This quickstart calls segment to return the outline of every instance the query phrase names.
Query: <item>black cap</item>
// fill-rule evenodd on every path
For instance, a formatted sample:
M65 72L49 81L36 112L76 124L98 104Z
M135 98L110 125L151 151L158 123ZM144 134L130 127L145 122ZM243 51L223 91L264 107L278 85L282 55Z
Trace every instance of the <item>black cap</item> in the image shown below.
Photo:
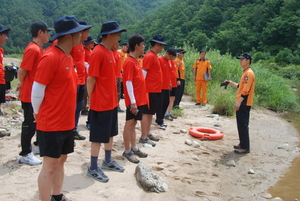
M178 55L177 54L177 49L173 48L169 48L167 51L168 54L174 56Z
M155 42L161 44L166 45L168 44L164 42L164 36L157 34L153 36L153 40L152 38L149 42Z
M53 28L48 27L48 25L43 21L35 21L35 22L31 24L31 29L30 27L31 34L35 35L33 34L35 34L40 30L45 31L43 30L47 30L50 31L55 29Z
M240 59L244 58L252 60L250 53L244 52L243 54L235 58Z
M92 42L93 42L97 41L92 37L94 36L89 35L87 39L87 40L82 43L84 45L88 44Z
M12 29L8 28L5 28L3 24L0 24L0 33L7 32L7 33Z
M104 23L103 22L100 35L105 35L115 33L121 32L125 32L128 30L120 28L119 29L119 25L117 21L109 21Z
M124 42L123 41L122 46L129 46L128 43L129 42Z
M183 54L187 52L182 48L180 48L178 49L177 50L178 53L183 53Z

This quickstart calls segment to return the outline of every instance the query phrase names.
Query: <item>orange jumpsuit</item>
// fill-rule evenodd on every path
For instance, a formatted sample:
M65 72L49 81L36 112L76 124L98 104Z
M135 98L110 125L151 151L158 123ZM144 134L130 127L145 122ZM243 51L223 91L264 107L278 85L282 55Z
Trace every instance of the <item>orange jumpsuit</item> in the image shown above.
M193 69L196 69L196 102L199 103L206 104L207 102L207 87L208 81L205 81L203 76L206 72L207 74L208 69L212 69L211 64L210 66L210 61L206 59L204 60L198 59L194 62ZM201 93L202 91L202 95Z

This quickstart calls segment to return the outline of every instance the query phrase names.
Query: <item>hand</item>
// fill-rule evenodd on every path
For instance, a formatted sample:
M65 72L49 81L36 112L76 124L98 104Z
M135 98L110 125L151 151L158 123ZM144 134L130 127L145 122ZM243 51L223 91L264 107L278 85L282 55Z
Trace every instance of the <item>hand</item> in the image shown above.
M181 84L181 82L179 81L177 81L177 86L180 86Z
M134 104L131 104L130 107L130 112L135 115L137 115L137 114L139 111L137 106L134 102Z
M211 79L210 75L208 78L208 81L212 80Z
M241 103L236 103L235 107L235 111L238 111L240 107Z
M34 120L33 122L36 123L37 117L38 114L34 113L33 112Z

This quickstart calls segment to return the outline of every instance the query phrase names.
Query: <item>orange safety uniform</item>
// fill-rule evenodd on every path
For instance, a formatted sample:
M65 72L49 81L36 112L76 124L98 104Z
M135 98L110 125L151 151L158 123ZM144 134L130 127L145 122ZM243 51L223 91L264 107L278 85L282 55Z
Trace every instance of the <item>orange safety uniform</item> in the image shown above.
M207 104L207 87L208 81L205 81L203 76L206 72L207 74L208 69L212 69L211 64L210 66L210 61L206 59L202 60L200 59L198 59L194 62L193 69L197 69L196 74L196 99L197 103ZM202 95L201 93L202 90Z
M136 105L139 106L146 105L147 103L147 97L145 81L142 70L142 68L137 60L131 57L128 57L124 64L123 84L124 88L125 102L126 106L129 106L131 104L127 89L126 81L132 81L133 88L134 92L134 96L136 101Z
M121 74L123 71L124 62L126 61L126 60L128 56L128 53L123 52L123 50L122 49L118 49L120 50L116 50L120 53L121 60L120 58L120 68Z
M93 91L90 98L90 109L98 112L112 110L118 106L117 92L116 79L116 74L115 67L116 63L112 51L107 49L101 44L95 47L91 55L89 63L90 65L88 73L88 76L96 77L96 83Z
M6 84L5 79L5 73L3 63L4 52L3 48L0 47L0 84Z
M37 130L46 131L66 131L74 129L75 121L74 114L76 106L77 80L77 75L74 67L73 58L65 54L62 50L57 47L52 47L47 50L42 57L38 65L37 70L35 77L35 82L46 85L44 98L41 104L37 118Z
M179 79L185 79L185 65L183 59L182 59L178 57L175 59L176 67L176 71L178 80Z
M239 98L242 96L246 98L243 102L245 101L247 106L252 106L253 104L254 93L255 85L255 77L254 73L250 67L246 69L245 69L241 78L240 81L236 97L236 102L238 102Z
M26 75L23 81L22 86L20 90L20 99L22 102L31 103L31 93L35 75L38 64L43 54L43 50L42 49L38 44L34 42L30 42L29 44L24 51L22 63L21 62L20 68L26 69L27 71Z

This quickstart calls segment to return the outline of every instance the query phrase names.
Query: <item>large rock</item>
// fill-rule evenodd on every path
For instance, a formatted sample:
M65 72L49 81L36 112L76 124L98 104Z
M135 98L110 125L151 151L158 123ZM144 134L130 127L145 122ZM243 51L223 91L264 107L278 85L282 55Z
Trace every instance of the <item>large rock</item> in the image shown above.
M158 192L156 193L164 192L168 191L168 186L159 176L154 173L145 165L141 163L139 163L135 171L135 176L137 180L143 188L145 191Z

